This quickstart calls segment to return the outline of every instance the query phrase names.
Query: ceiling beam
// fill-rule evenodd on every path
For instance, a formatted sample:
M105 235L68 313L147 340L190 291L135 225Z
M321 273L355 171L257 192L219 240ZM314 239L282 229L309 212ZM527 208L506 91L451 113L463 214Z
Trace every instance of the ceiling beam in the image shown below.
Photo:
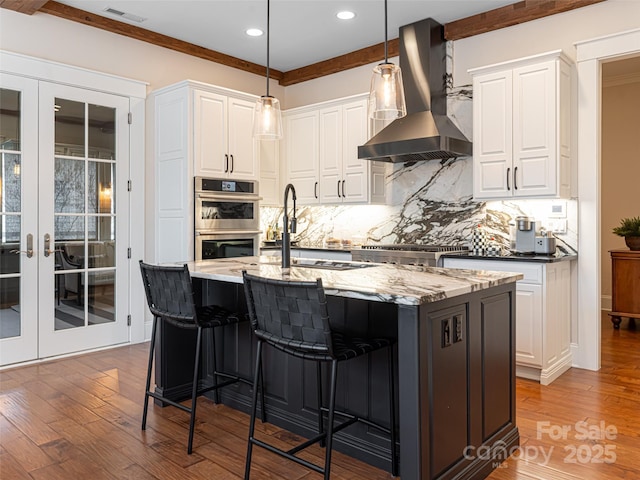
M40 9L48 0L0 0L0 8L8 9L29 15L31 15Z
M291 85L320 77L375 62L384 60L384 42L376 45L371 46L320 62L285 72L280 82L281 85L286 86ZM399 41L397 38L388 41L388 57L393 57L399 55Z
M526 0L465 18L445 24L445 39L450 40L457 40L515 25L579 8L604 1L605 0Z
M266 67L222 53L202 47L139 27L114 20L50 0L38 10L41 12L94 27L166 48L175 51L207 60L258 75L266 76ZM277 80L282 79L283 73L277 70L270 69L270 77Z
M0 7L31 14L37 11L98 28L183 53L258 75L266 76L266 68L260 65L135 26L107 18L51 0L0 0ZM605 0L525 0L510 5L448 23L444 27L446 40L456 40L523 23L547 16L598 3ZM378 44L310 65L286 72L270 69L270 76L284 86L288 86L379 61L384 60L384 43ZM397 56L399 51L399 39L393 39L388 41L389 57Z

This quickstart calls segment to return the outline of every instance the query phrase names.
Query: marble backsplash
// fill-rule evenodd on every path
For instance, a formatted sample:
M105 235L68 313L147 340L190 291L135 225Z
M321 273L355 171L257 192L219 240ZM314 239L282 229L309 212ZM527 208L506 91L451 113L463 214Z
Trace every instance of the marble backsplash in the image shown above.
M325 239L329 237L362 241L364 243L407 243L453 245L468 245L474 228L483 224L489 237L503 248L509 249L511 236L510 226L517 216L526 215L536 218L538 229L548 223L552 205L563 204L567 227L565 234L555 233L558 247L565 252L577 252L577 202L573 200L523 200L479 202L473 200L472 157L455 160L434 160L417 162L413 164L388 164L386 183L387 205L345 205L299 206L297 210L297 232L293 237L303 246L322 246ZM453 83L449 77L447 95L448 115L468 138L472 138L472 92L471 85L452 88ZM261 207L261 228L265 233L269 225L278 225L282 228L282 208ZM451 71L452 46L449 41L447 56L447 71Z

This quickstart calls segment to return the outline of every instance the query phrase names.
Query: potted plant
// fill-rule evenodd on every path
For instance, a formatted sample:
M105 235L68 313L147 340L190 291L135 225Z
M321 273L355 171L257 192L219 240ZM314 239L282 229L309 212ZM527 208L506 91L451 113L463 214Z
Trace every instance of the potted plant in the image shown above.
M632 250L640 250L640 217L635 217L631 218L623 218L620 225L611 231L615 234L624 237L626 245Z

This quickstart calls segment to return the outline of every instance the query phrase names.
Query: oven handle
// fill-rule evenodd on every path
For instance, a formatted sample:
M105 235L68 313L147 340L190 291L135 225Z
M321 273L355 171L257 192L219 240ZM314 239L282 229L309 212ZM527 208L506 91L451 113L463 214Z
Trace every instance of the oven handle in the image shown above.
M251 236L264 233L260 230L223 230L220 229L216 230L195 230L195 236L212 236L229 235L233 235L237 236L240 235L244 235Z
M196 198L200 199L211 200L219 200L250 201L259 201L260 197L258 195L250 194L243 194L231 193L227 194L223 193L206 193L196 192Z

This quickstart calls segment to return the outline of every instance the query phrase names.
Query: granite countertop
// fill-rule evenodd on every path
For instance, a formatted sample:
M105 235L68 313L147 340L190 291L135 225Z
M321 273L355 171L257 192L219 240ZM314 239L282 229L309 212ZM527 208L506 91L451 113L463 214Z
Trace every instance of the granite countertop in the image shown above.
M504 284L512 283L522 279L523 275L517 273L451 269L430 267L305 259L292 258L292 267L289 272L284 272L280 264L281 260L269 256L243 257L193 262L188 263L192 277L235 283L242 283L242 270L267 278L303 281L314 281L321 277L327 295L406 305L420 305L458 296ZM348 270L336 270L335 266L356 267ZM308 262L311 266L298 265L294 266L298 262ZM326 268L313 268L321 265Z
M551 263L563 261L574 260L578 258L578 254L568 254L557 250L555 254L548 255L540 254L527 255L521 254L506 253L499 255L473 254L474 253L460 254L444 254L441 256L448 258L455 258L479 260L513 261L524 262Z

